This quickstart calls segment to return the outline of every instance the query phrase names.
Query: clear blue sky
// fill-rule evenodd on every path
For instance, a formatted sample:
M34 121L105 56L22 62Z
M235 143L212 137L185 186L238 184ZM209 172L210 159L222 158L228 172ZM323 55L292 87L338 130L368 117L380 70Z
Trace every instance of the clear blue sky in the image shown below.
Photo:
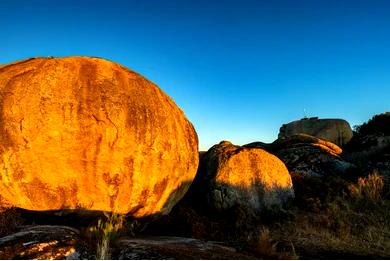
M200 140L200 149L204 150L221 140L230 140L238 145L254 141L272 142L277 136L279 127L284 123L303 117L305 108L308 116L345 118L353 125L362 123L374 114L390 110L390 1L295 0L285 1L274 0L264 1L202 1L170 0L117 1L113 0L43 1L0 0L0 63L7 63L19 59L35 56L57 56L80 55L98 56L118 62L140 73L159 85L182 108L197 130Z

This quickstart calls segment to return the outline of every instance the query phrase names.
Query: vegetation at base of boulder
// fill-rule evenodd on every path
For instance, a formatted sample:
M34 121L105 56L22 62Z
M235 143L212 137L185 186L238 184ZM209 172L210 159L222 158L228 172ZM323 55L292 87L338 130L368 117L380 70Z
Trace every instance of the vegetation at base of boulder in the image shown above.
M357 182L343 182L345 185L344 189L339 192L328 195L325 199L315 198L310 198L306 201L311 202L306 209L302 207L290 209L295 215L295 220L285 222L278 227L274 226L272 232L277 240L284 239L291 240L297 248L297 252L308 258L373 258L381 257L386 258L390 258L390 201L382 198L383 186L383 182L382 177L374 173L365 178L359 178Z
M265 227L261 227L258 242L250 246L251 251L254 255L264 259L290 259L288 260L294 259L294 260L299 258L295 251L295 247L291 241L287 242L288 241L282 242L272 242L269 229Z
M113 213L104 213L105 218L99 219L96 226L89 227L87 230L88 235L90 239L90 242L97 242L96 249L96 259L102 260L111 259L111 249L110 251L111 246L115 244L119 237L121 231L124 226L124 215L117 214Z
M270 239L266 227L261 224L271 222L256 212L244 206L236 205L229 210L218 213L195 207L184 200L173 209L169 215L149 225L145 232L148 233L162 234L172 236L191 237L206 240L225 242L239 250L241 252L256 256L260 258L285 259L296 259L296 253L293 245L290 241L286 246L285 241L275 241ZM284 208L271 207L265 211L269 212L267 219L276 216L282 217L286 213ZM263 254L267 251L267 255Z
M349 184L348 189L351 197L359 201L363 201L367 202L371 204L377 202L381 202L382 198L383 189L384 185L383 176L380 176L376 171L372 174L371 174L366 178L359 177L357 184Z
M272 206L264 209L260 215L242 206L236 206L228 211L218 214L192 205L184 200L174 207L170 214L159 221L152 223L148 230L160 234L175 236L193 237L201 239L226 242L240 251L245 252L260 258L272 259L321 258L349 258L356 259L363 258L390 257L390 201L382 197L383 181L381 176L373 173L367 177L358 178L354 175L349 175L346 179L335 176L330 176L323 178L302 177L297 174L293 176L294 187L296 196L295 200L283 206Z

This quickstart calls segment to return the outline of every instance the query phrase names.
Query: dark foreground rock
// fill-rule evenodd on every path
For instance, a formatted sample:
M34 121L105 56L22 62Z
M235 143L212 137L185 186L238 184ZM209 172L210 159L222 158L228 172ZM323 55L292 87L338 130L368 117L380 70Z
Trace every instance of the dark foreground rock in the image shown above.
M23 228L19 232L0 238L0 259L66 259L71 260L76 259L87 259L92 258L88 253L87 249L79 239L79 231L73 228L64 226L54 226L47 225L43 226L32 226Z
M158 236L152 237L147 237L122 239L119 243L119 247L120 251L118 255L119 259L166 259L217 259L256 259L256 257L239 253L233 248L221 245L216 242L208 242L190 238L172 237L164 237Z

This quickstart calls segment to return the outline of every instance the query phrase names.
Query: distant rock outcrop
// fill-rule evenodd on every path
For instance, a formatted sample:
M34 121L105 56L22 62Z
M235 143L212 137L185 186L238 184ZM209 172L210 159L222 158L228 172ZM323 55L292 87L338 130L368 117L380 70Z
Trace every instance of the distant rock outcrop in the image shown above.
M308 118L295 121L283 125L280 129L278 137L280 138L287 137L298 134L306 134L325 140L329 141L339 146L343 146L350 141L353 136L352 130L348 122L344 120L340 119L328 119Z
M81 209L129 213L135 217L140 217L169 212L175 203L185 194L195 175L198 163L198 140L194 128L174 102L154 84L138 74L118 64L99 58L77 57L63 58L33 58L0 67L0 196L16 207L32 210Z
M275 156L261 149L236 146L229 142L223 141L213 147L203 155L194 185L190 192L200 197L205 196L205 200L211 208L218 211L229 209L236 205L244 206L259 212L264 208L276 204L282 204L288 199L294 197L291 178L285 165Z

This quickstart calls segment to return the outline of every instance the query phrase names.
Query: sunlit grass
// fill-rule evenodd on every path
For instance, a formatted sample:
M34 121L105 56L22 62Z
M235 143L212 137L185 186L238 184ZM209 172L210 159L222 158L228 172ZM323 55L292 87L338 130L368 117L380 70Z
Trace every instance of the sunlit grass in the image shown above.
M119 236L120 231L123 227L124 223L124 215L112 213L105 213L106 219L99 219L97 225L88 229L91 234L93 239L94 237L97 241L96 254L96 259L101 260L106 260L111 258L111 253L110 249L112 244L115 243Z

